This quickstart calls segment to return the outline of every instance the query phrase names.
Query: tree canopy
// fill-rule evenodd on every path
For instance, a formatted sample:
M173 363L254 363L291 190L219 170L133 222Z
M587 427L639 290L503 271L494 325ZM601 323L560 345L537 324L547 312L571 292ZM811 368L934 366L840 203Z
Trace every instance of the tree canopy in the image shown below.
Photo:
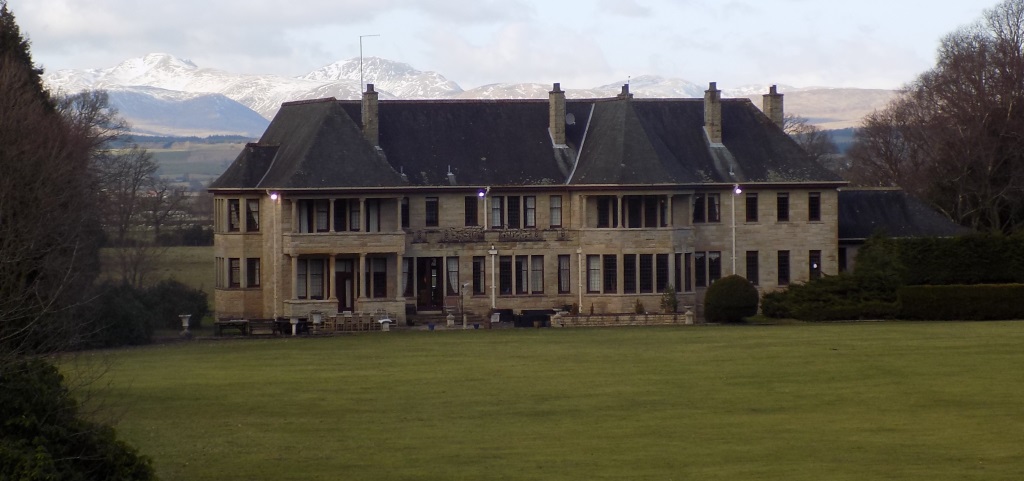
M929 202L960 224L984 231L1014 232L1024 227L1024 0L1005 0L986 12L980 20L960 28L943 38L938 50L936 66L902 89L899 96L885 108L867 116L848 154L852 159L851 178L857 183L880 186L898 186Z

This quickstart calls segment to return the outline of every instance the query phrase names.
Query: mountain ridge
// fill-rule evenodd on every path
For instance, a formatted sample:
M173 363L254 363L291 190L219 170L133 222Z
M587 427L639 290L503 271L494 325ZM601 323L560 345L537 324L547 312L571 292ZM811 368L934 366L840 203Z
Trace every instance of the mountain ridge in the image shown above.
M339 60L296 78L265 74L237 74L214 68L204 67L166 53L153 53L143 57L128 59L108 69L62 70L44 75L44 82L53 90L69 93L90 89L105 89L111 92L112 101L129 123L150 134L260 135L283 102L321 98L356 99L360 97L360 58ZM408 64L376 57L363 57L362 78L368 83L373 83L381 99L423 99L446 98L461 99L546 98L551 84L530 83L486 85L467 90L437 72L417 70ZM801 88L779 85L779 91L786 94L787 111L807 118L822 128L840 128L856 126L863 115L882 106L894 95L894 91L863 89ZM635 97L703 98L704 87L683 79L644 75L592 88L565 89L568 98L614 97L627 81ZM759 106L761 95L769 90L766 84L723 89L723 97L747 97ZM160 105L179 113L170 119L159 114ZM181 102L190 102L186 109Z

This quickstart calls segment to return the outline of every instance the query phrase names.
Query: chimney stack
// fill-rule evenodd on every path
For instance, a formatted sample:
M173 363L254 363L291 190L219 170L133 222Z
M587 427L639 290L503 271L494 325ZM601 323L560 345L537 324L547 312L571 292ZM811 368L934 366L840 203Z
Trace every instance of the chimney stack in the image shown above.
M549 92L549 130L554 146L564 146L566 143L566 105L565 92L560 89L560 83L554 83L552 91Z
M772 85L768 94L763 95L763 111L766 116L781 129L784 125L783 94L778 94L776 85Z
M709 141L713 144L722 144L722 122L721 99L721 91L717 89L716 82L710 82L709 89L705 91L704 108L705 123L704 128Z
M361 114L363 135L370 144L375 147L379 147L379 129L378 94L374 89L374 84L366 84L366 90L362 95Z
M617 97L617 98L622 99L629 99L633 98L633 93L632 95L629 91L629 84L627 83L628 84L623 84L620 95L619 93Z

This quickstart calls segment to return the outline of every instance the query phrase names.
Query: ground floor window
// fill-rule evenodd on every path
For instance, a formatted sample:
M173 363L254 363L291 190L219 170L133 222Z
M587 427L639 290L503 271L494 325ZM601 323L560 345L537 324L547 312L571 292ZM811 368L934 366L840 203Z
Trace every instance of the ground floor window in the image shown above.
M571 288L570 276L571 272L570 263L570 255L558 255L558 279L559 293L569 293Z
M246 276L247 280L246 287L254 288L260 286L260 281L261 277L260 272L260 258L248 258L246 264Z
M241 264L239 258L229 258L228 285L231 288L236 288L240 287L241 277Z
M369 286L370 290L367 294L373 298L383 298L387 296L387 259L382 257L368 257L366 264L366 286Z
M758 251L746 251L746 279L754 285L759 285L759 258Z
M473 259L473 294L481 295L485 293L485 257L481 256L475 256Z
M500 256L498 269L499 279L499 290L502 295L512 295L512 283L513 273L512 256Z
M296 277L295 281L296 291L296 298L301 299L324 299L325 283L326 259L320 258L301 258L296 261Z
M790 267L789 250L781 250L777 252L778 270L777 268L778 276L778 285L788 285L790 282Z

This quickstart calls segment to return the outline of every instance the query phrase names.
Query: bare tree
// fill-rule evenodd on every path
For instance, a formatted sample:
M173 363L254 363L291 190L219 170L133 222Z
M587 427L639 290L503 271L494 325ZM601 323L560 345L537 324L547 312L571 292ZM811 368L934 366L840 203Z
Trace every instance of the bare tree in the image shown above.
M1012 232L1024 227L1024 0L1006 0L986 12L981 20L947 35L940 44L937 65L903 89L899 97L883 110L868 117L851 150L855 171L860 181L871 184L898 185L925 198L957 222L981 230Z
M0 357L8 358L63 349L74 343L84 328L73 315L72 309L81 302L98 269L97 247L98 233L94 214L96 185L90 170L89 148L93 140L66 122L46 93L39 90L38 72L19 55L7 49L6 38L0 44L0 130ZM8 34L10 26L0 24L0 34ZM0 14L0 22L7 19L5 4Z
M822 163L830 156L838 153L838 148L828 135L818 127L812 124L804 117L792 114L785 114L783 121L783 131L795 140L813 160Z

